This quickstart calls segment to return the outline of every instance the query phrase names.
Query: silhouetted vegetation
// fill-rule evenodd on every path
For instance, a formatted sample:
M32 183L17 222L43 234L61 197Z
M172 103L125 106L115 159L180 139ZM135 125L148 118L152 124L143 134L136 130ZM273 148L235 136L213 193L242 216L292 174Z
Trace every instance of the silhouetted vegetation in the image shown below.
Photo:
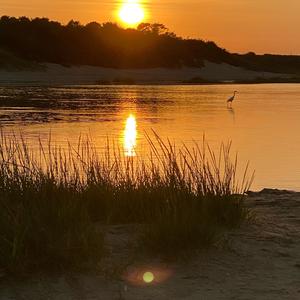
M104 252L103 232L98 229L111 224L143 224L141 238L147 248L162 254L174 254L185 249L207 247L223 232L224 228L237 226L247 218L247 210L243 204L244 194L249 188L250 182L246 180L246 176L239 182L236 177L237 162L230 159L230 145L222 147L218 158L205 143L202 147L196 144L194 149L183 148L178 150L172 144L166 144L157 136L148 139L150 149L149 160L136 157L124 157L120 150L107 144L106 152L98 153L90 140L80 140L78 145L64 150L53 145L50 141L47 145L40 143L40 149L31 150L28 143L21 137L6 137L2 135L0 142L0 269L15 271L34 268L72 267L91 261L99 261Z
M177 68L185 66L192 67L202 67L205 60L217 63L226 63L255 70L288 73L300 73L300 58L296 56L264 55L257 55L250 53L244 55L231 53L219 47L213 42L194 39L182 39L171 32L162 24L141 23L137 29L123 29L112 23L101 24L94 22L84 25L72 20L66 25L43 18L29 19L25 17L18 18L3 16L0 20L0 47L5 51L24 60L39 62L45 62L61 64L65 66L78 65L88 65L118 68L143 68L162 67Z

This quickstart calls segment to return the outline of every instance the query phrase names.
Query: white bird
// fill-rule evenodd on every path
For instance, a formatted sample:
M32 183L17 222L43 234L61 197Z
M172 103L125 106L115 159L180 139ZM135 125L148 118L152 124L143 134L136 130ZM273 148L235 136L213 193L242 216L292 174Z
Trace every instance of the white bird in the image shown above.
M234 101L237 91L234 91L234 92L233 96L228 99L227 102L227 107L229 104L230 102L230 108L232 106L232 102Z

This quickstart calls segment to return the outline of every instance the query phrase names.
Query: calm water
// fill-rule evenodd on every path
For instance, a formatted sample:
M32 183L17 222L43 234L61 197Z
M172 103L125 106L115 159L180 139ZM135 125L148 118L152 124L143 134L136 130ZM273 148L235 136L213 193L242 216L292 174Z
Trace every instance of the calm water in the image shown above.
M0 88L0 126L6 135L19 130L36 145L38 136L46 140L51 130L52 139L63 145L68 141L73 142L77 141L79 134L89 133L100 149L107 137L115 139L128 155L133 155L145 146L144 132L153 129L163 137L167 137L180 143L190 144L194 141L202 141L203 133L213 149L218 147L221 141L233 140L233 150L238 152L241 163L245 163L249 160L256 173L253 189L260 189L264 187L273 187L300 190L300 85L292 84L271 85L227 85L195 86L80 86L51 88L37 87ZM232 109L226 108L226 99L231 96L234 90L240 91Z

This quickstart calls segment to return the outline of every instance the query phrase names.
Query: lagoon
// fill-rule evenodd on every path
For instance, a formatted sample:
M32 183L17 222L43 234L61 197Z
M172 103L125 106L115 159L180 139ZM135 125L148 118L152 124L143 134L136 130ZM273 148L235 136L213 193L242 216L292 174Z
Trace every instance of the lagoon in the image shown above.
M147 146L145 135L153 130L163 138L167 138L179 145L183 143L189 146L202 141L203 135L212 148L217 150L221 142L232 141L233 153L238 152L239 161L243 166L250 160L250 168L256 172L255 179L252 189L258 190L266 187L284 189L300 190L300 125L300 84L273 84L239 85L227 84L229 85L152 85L104 86L96 85L90 86L29 87L0 87L0 127L5 136L21 132L33 147L38 147L38 137L46 141L51 133L51 139L63 147L69 142L76 144L80 135L90 135L99 151L103 150L107 138L114 140L127 156L143 155ZM226 101L232 94L234 90L238 91L237 97L233 104L233 109L227 108Z

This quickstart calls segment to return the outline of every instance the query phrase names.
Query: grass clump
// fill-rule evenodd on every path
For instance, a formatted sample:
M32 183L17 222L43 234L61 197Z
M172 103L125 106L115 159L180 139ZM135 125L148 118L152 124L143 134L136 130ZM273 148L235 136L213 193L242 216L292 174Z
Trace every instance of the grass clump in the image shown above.
M204 141L201 149L197 143L193 149L184 147L177 152L175 146L170 143L166 144L156 135L157 141L163 155L160 161L162 165L163 181L168 190L164 197L164 204L155 215L152 221L145 226L141 235L141 243L149 250L169 258L180 255L187 250L193 250L209 246L222 236L224 230L239 227L249 216L249 212L244 203L245 194L249 189L253 179L253 175L247 180L248 164L244 170L242 181L238 182L236 177L238 168L237 157L232 161L230 155L231 143L226 145L222 144L217 156Z
M46 155L43 145L39 150L44 153L37 157L29 150L28 146L22 138L19 139L15 137L7 139L2 135L0 150L0 266L13 273L30 270L72 268L88 262L92 259L96 260L100 259L104 252L103 233L96 228L89 215L86 205L81 199L79 186L75 175L68 172L69 158L58 152L50 153L53 149L49 146L50 155Z
M208 246L221 234L224 229L239 226L247 217L247 211L243 204L243 196L250 186L251 180L247 181L247 168L240 184L236 181L237 159L232 162L230 158L230 145L222 146L217 157L204 141L201 147L196 143L194 148L183 147L179 150L169 142L165 143L154 132L154 137L147 136L150 151L142 157L126 157L118 147L111 146L108 141L106 150L99 152L89 139L84 140L80 138L76 147L70 145L65 149L55 146L50 139L46 146L40 143L38 149L30 149L29 144L21 137L2 135L0 146L0 267L13 270L58 266L63 267L71 267L93 260L99 260L104 253L104 243L103 234L99 229L101 225L139 223L142 229L140 242L149 249L157 253L168 255L190 249Z

